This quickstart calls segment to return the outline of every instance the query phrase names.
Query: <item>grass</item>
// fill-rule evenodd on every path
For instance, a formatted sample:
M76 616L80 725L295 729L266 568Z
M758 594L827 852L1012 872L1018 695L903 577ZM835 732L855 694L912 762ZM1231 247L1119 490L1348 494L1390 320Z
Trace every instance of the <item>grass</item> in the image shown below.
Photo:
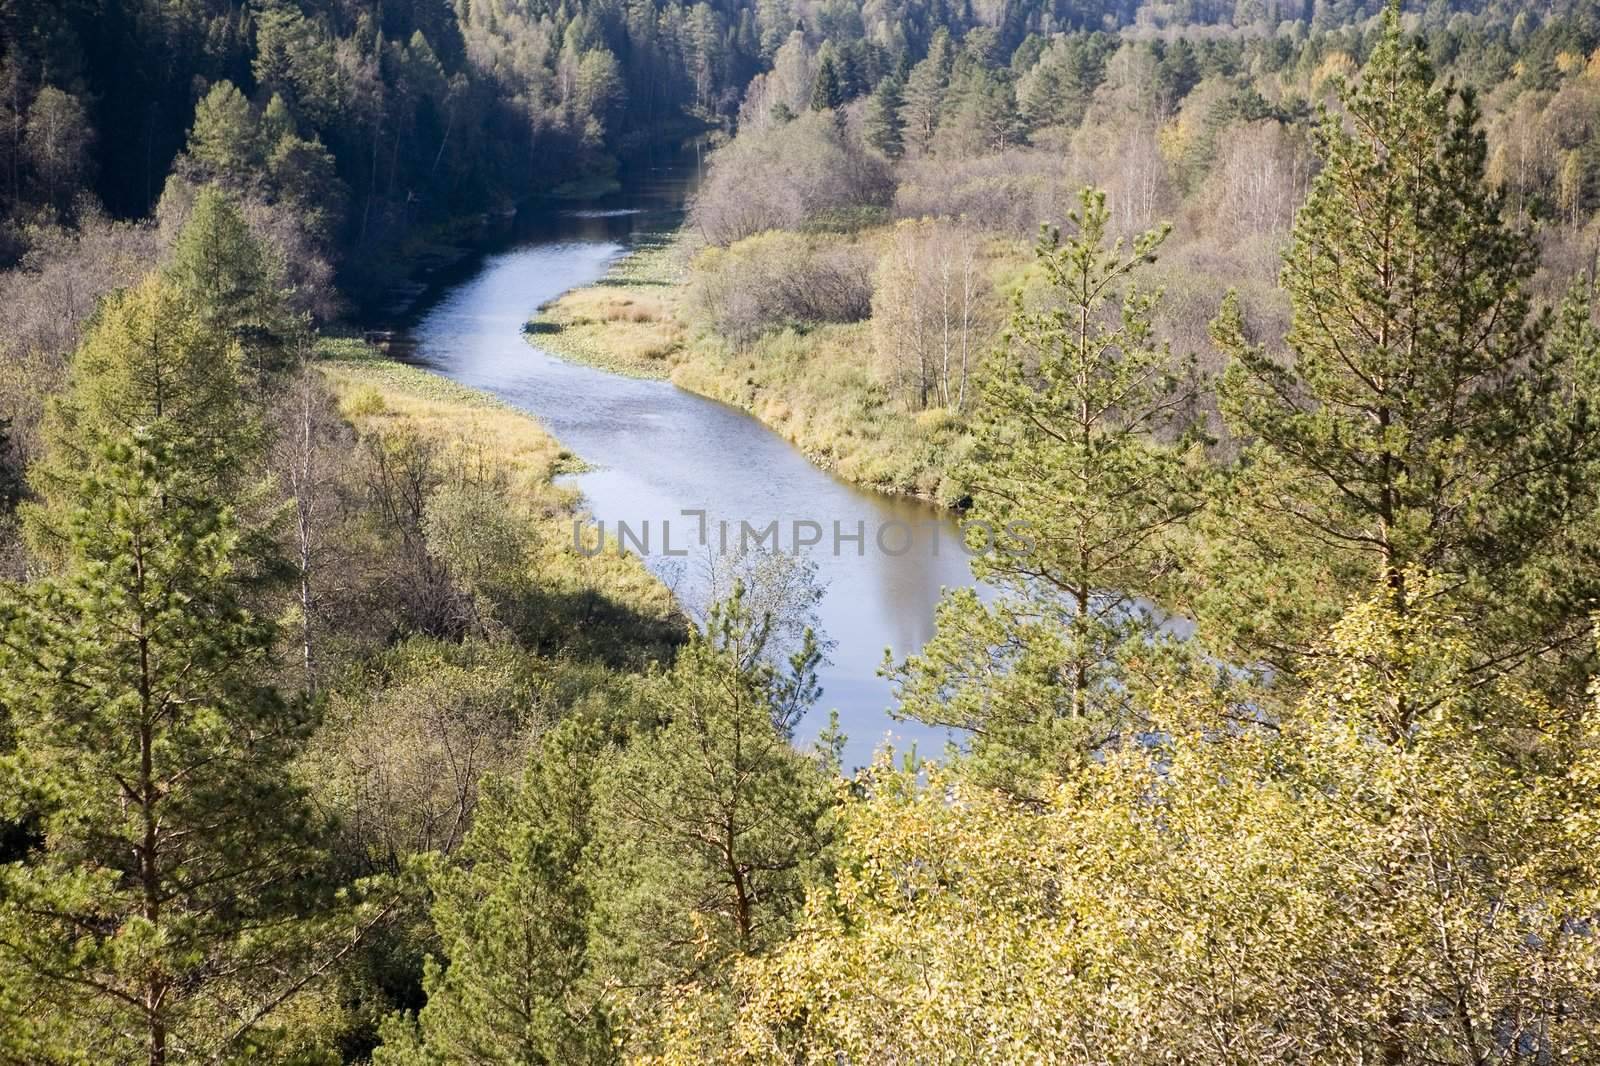
M595 285L573 290L544 306L525 331L530 341L562 357L634 377L669 378L674 367L687 355L688 332L682 323L683 246L674 234L647 235Z
M575 626L600 616L627 615L647 623L646 630L660 634L681 629L681 612L666 587L633 555L609 550L587 557L574 549L574 522L582 517L578 491L555 482L557 476L582 470L581 463L532 418L490 395L424 370L382 358L358 340L324 341L320 368L344 415L360 436L407 431L478 460L488 459L506 473L512 505L532 517L536 546L529 562L533 578L548 600L585 615L572 620Z
M733 351L725 341L694 325L685 300L687 250L679 234L658 234L643 241L595 285L571 291L542 308L526 330L530 341L560 356L631 376L658 378L747 411L802 450L814 463L853 483L892 494L914 495L952 506L959 493L947 474L969 443L960 421L941 411L913 413L893 401L871 373L871 333L867 323L822 326L802 332L789 330L764 336L745 351Z
M671 379L682 387L744 409L802 450L814 463L855 484L892 494L913 495L953 506L957 492L948 472L969 444L961 421L940 409L913 414L891 398L872 373L865 354L871 351L870 327L866 323L820 326L803 333L791 330L766 335L740 353L715 338L701 338L692 357L676 367Z

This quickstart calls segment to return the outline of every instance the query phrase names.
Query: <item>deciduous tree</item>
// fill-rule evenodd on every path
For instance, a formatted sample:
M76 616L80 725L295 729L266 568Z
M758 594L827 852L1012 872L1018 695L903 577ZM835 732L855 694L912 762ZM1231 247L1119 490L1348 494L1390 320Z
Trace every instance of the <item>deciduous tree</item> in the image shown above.
M76 97L53 86L45 86L37 94L28 110L27 131L23 148L49 203L59 209L67 207L91 170L92 160L90 153L94 132L82 103Z
M922 221L901 223L874 276L872 317L874 346L883 378L917 411L936 405L957 414L967 406L969 377L989 350L999 315L981 235L965 222Z
M1064 1064L1350 1062L1511 1064L1531 1058L1583 1062L1600 1038L1600 948L1588 931L1595 861L1594 706L1557 708L1517 685L1479 683L1470 631L1431 600L1401 616L1382 585L1334 628L1300 704L1274 728L1241 724L1235 708L1208 691L1173 690L1149 704L1158 731L1055 780L1037 804L1019 804L950 768L874 769L841 813L834 884L812 895L790 942L739 967L734 1018L692 1004L677 1016L657 1065L720 1059L764 1063L1045 1061ZM1507 742L1517 737L1551 745L1552 763L1536 774L1506 761ZM1404 740L1386 744L1398 706L1421 708Z

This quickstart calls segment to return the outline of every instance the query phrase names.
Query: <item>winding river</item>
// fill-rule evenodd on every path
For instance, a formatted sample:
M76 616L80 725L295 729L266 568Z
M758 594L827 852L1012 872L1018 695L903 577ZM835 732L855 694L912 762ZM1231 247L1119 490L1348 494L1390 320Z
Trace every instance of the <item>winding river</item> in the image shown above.
M522 328L538 306L567 290L600 280L637 234L673 223L698 172L695 156L676 153L637 166L622 193L595 202L523 212L514 237L434 292L417 308L411 332L416 362L464 384L486 390L533 416L591 468L575 478L592 516L613 535L620 520L634 533L631 550L648 522L651 539L644 557L651 568L692 600L692 584L705 581L707 548L700 546L701 519L684 511L703 511L709 548L719 550L724 525L729 548L767 536L774 521L781 550L807 554L825 591L816 609L820 628L832 647L820 677L824 690L820 705L797 729L797 741L812 739L827 723L827 710L837 709L847 740L846 768L865 764L886 739L901 751L914 742L922 755L937 756L946 739L942 732L890 718L891 688L876 672L887 647L897 657L918 649L931 634L933 612L943 587L972 583L953 521L930 506L858 490L814 466L800 452L747 414L661 381L640 380L565 361L532 344ZM663 522L670 523L670 545L661 544Z

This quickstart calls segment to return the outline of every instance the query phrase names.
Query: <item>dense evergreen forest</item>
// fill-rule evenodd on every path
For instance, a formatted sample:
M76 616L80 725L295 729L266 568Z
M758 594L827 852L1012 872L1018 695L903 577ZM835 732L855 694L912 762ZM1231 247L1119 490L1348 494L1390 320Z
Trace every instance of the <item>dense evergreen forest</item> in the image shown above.
M1600 215L1600 8L1590 3L1068 2L525 0L0 0L0 1064L1138 1063L1600 1064L1600 420ZM1029 532L1020 549L972 558L990 593L947 592L927 646L885 666L902 716L957 730L960 749L844 766L840 723L799 746L800 719L826 713L812 571L784 554L718 561L709 604L683 604L633 556L573 546L575 458L529 417L351 338L348 312L494 213L605 188L641 144L711 130L718 144L682 227L544 313L539 342L741 404L843 477Z

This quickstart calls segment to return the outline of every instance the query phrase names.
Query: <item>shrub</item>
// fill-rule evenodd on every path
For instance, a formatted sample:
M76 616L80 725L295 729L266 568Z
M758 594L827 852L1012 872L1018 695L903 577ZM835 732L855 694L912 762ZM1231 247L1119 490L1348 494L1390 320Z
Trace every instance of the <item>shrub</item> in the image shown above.
M715 332L741 348L771 330L827 323L864 321L872 312L871 259L859 246L783 232L771 232L744 239L725 249L712 247L701 253L694 263L690 289L693 305Z
M888 205L894 187L887 162L839 127L830 114L812 112L785 123L744 133L712 156L710 167L691 208L691 223L711 245L727 245L769 229L795 229L818 216L837 216L865 207Z
M901 218L943 217L964 218L976 227L1031 238L1041 222L1059 217L1071 190L1063 161L1057 153L1026 149L1013 149L1002 153L958 160L928 158L908 165L894 199L894 213Z

